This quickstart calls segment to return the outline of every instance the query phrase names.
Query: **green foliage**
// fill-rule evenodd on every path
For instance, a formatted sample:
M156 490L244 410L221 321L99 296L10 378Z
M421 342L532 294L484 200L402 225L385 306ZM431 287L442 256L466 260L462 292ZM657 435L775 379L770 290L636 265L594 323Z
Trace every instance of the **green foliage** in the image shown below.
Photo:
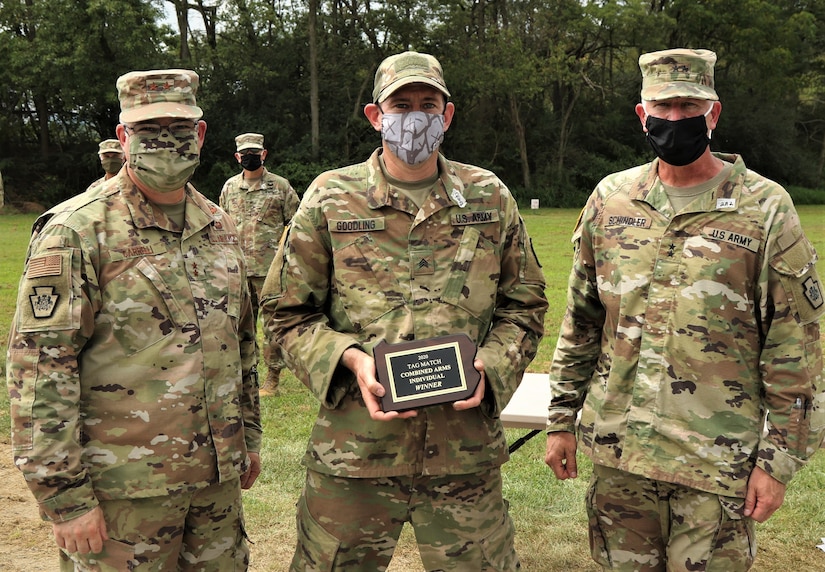
M825 204L825 190L821 189L812 189L795 186L789 186L786 190L788 191L796 205L821 205Z
M322 170L363 160L381 141L361 113L370 100L374 70L384 56L406 49L429 51L439 56L458 112L442 146L448 157L494 170L522 200L539 197L543 206L578 207L603 175L646 161L651 155L634 112L640 84L638 57L642 52L680 46L710 48L719 54L715 80L724 105L722 119L713 139L713 150L741 153L749 167L784 184L821 190L825 185L825 3L788 0L626 0L622 2L563 0L494 0L470 3L429 0L379 0L361 4L318 0L317 21L319 154L313 153L307 3L257 0L225 0L208 4L217 6L215 36L200 27L196 12L201 3L189 2L191 60L180 61L178 22L164 20L160 9L168 0L35 0L0 3L0 104L0 160L10 202L36 201L46 206L77 193L102 174L94 154L98 142L113 135L119 109L114 86L116 78L129 70L174 67L194 68L202 77L198 99L209 127L195 185L213 199L225 180L238 170L232 157L235 135L249 130L264 133L270 153L268 164L302 190Z

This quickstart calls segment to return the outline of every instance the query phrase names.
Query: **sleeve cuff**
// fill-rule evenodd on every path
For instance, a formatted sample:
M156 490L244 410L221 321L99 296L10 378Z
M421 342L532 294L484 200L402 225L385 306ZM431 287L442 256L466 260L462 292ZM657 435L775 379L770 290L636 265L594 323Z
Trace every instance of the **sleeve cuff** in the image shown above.
M768 441L761 440L757 455L756 466L762 469L772 477L786 485L790 482L796 472L804 466L806 462L798 458L777 449L775 445Z
M79 517L97 507L99 503L90 486L85 486L52 497L39 503L39 510L42 519L51 522L64 522Z

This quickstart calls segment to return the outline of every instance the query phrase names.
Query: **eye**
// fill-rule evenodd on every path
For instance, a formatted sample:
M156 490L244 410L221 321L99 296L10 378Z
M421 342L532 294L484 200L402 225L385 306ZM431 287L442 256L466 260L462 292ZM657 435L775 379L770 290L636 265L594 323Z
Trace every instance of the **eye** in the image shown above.
M138 136L151 137L157 137L160 133L161 128L158 124L142 123L134 126L129 129Z
M172 135L177 136L190 135L194 132L196 128L196 124L192 122L188 121L183 121L179 122L174 122L169 125L168 129Z

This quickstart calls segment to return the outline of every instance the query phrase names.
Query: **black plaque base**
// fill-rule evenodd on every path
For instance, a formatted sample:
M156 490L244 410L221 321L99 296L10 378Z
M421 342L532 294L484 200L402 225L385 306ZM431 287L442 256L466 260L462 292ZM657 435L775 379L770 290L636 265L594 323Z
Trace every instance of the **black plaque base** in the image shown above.
M384 411L401 411L466 399L474 393L480 380L480 374L473 366L477 346L464 333L433 338L390 344L382 340L375 346L374 351L378 380L386 391L381 403Z

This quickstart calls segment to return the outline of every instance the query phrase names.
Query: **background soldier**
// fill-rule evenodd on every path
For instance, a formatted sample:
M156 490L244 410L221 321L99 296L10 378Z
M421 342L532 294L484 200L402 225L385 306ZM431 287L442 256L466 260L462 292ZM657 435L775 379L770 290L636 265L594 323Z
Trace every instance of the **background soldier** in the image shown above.
M284 349L289 367L322 403L303 462L308 472L298 511L298 543L290 569L296 572L314 568L357 571L384 570L389 563L404 522L412 523L425 569L514 571L520 566L514 547L514 528L503 497L500 467L509 457L499 414L515 391L542 338L545 311L544 278L516 204L507 187L490 171L448 160L436 152L455 113L438 60L429 55L409 52L386 58L375 74L373 101L364 110L373 128L382 133L383 145L363 163L322 174L310 185L267 277L262 303L267 325ZM468 399L401 413L381 411L379 399L385 391L377 379L372 349L380 341L420 340L464 332L479 346L474 366L482 374L476 392Z
M247 263L248 283L253 305L256 327L260 292L284 229L298 208L299 198L287 179L270 172L263 165L268 152L264 147L264 136L256 133L246 133L237 136L235 157L242 167L242 172L226 181L220 195L219 203L237 224L242 246ZM267 378L260 390L261 397L275 395L278 391L280 372L284 365L280 350L273 341L268 330L264 329L264 342L263 355L268 371Z
M97 186L104 181L114 177L120 170L124 161L124 155L123 150L118 139L107 139L100 142L98 154L104 173L103 177L95 181L89 186L87 190Z
M61 570L245 570L249 559L242 524L241 489L251 487L260 471L259 452L261 433L255 369L257 360L252 311L237 233L230 217L186 183L197 165L207 126L195 99L199 76L188 69L131 72L116 80L122 110L117 132L128 165L94 192L77 195L38 221L30 245L9 341L7 364L15 464L23 473L61 549Z
M820 445L825 417L819 318L825 310L814 249L801 230L793 203L783 187L747 169L739 155L711 153L709 143L722 111L714 85L715 53L705 50L673 49L641 55L642 89L636 112L658 159L604 178L590 197L574 235L576 250L569 282L568 304L551 369L552 400L549 410L546 461L559 479L577 477L575 423L580 410L579 443L595 464L587 505L593 558L606 569L624 571L700 570L733 572L748 570L755 556L754 521L765 522L782 503L787 482Z

